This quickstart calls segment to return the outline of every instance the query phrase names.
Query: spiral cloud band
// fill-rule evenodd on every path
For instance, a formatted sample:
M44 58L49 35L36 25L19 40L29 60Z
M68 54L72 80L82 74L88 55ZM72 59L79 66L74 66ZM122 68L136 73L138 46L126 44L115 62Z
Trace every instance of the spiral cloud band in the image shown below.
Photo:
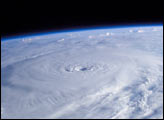
M147 27L131 27L123 28L90 30L70 32L56 33L18 38L14 38L11 40L1 42L1 80L1 114L2 118L162 118L163 116L163 26L149 26Z

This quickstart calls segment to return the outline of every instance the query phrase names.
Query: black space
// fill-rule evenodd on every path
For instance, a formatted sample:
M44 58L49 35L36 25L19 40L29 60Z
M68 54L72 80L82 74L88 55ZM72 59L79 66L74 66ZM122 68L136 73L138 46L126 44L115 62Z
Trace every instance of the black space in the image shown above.
M121 25L144 24L152 24L163 23L163 5L162 1L158 0L148 1L144 2L140 1L124 1L118 0L112 3L111 0L105 1L89 1L91 2L85 1L61 1L61 3L54 1L50 3L41 1L41 0L36 2L24 0L20 1L14 0L7 1L1 3L1 36L4 37L15 35L23 34L27 34L39 32L44 32L52 30L58 30L82 28L86 28L94 26L108 26L117 25L117 26Z

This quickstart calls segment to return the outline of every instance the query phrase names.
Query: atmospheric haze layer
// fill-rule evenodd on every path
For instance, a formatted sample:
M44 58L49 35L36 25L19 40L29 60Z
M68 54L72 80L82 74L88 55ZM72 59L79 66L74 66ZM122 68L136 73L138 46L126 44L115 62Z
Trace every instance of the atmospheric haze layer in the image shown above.
M38 35L14 38L10 40L1 41L1 114L2 118L84 118L144 118L163 118L163 25L159 26L142 26L118 28L100 29L96 29L70 32L52 33L42 35Z

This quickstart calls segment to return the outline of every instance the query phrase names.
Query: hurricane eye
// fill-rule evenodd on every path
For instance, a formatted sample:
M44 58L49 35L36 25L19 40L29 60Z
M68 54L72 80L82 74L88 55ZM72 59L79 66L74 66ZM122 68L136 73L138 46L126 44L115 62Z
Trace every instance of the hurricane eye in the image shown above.
M80 69L81 71L85 71L89 70L89 69L85 67Z

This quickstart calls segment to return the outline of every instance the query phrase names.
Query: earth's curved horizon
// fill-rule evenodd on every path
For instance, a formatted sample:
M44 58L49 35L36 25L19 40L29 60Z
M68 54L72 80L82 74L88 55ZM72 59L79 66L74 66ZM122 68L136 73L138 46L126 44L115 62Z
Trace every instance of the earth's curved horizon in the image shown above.
M50 30L44 30L32 32L16 33L14 35L14 32L11 36L10 34L8 35L1 36L1 41L5 41L17 39L24 38L34 37L47 35L56 34L63 33L78 32L85 31L100 30L105 29L103 30L110 29L114 29L129 28L129 29L132 28L137 27L135 28L139 27L137 28L142 27L162 27L163 25L164 24L160 22L158 23L153 23L149 24L151 23L147 24L143 23L144 24L135 24L127 25L123 24L119 25L103 25L105 26L99 25L99 26L97 25L93 26L81 27L60 29Z
M133 26L110 28L104 28L98 29L94 28L85 30L69 31L54 33L37 34L29 36L14 37L10 39L2 39L1 44L1 114L2 118L29 118L33 119L38 118L119 118L117 119L124 118L124 119L133 118L147 119L154 118L163 118L163 25L151 25L147 26Z

